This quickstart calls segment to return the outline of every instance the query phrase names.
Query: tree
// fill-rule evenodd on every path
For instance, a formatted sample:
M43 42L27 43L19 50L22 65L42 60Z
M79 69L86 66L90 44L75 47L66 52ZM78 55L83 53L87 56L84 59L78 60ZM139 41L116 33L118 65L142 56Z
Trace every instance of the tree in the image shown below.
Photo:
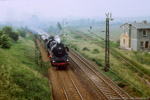
M12 32L13 35L10 37L15 41L17 41L19 37L19 33L17 32Z
M17 41L19 36L19 34L17 32L13 31L12 27L10 26L6 26L2 28L2 30L4 34L8 34L10 38L11 38L15 41Z
M10 47L9 36L6 34L4 34L0 37L2 48L6 48L9 49Z
M0 46L2 43L2 37L3 33L0 29Z
M58 21L57 26L59 30L62 30L62 27L60 23Z
M25 37L26 35L26 31L23 29L19 29L17 30L21 37Z

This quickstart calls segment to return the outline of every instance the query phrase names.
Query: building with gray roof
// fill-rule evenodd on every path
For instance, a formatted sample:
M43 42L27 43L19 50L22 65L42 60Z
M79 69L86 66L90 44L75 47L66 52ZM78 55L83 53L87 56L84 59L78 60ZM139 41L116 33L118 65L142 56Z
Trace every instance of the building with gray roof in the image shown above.
M135 50L133 51L145 51L149 52L150 50L150 23L146 23L148 22L146 20L142 21L144 22L138 23L135 21L132 23L126 23L120 26L121 28L120 46L122 48Z

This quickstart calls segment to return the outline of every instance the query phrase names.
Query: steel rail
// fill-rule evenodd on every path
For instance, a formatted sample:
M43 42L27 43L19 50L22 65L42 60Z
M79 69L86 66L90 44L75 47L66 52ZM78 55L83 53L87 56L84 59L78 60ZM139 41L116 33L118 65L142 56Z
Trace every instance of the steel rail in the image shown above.
M103 96L105 99L106 100L110 100L100 88L99 90L99 88L96 84L96 83L91 80L84 70L83 70L79 67L82 71L83 73L84 71L85 75L89 78L89 82L90 81L94 84L94 88L95 86ZM70 60L72 60L77 66L77 64L70 56ZM104 99L103 98L103 100L104 100Z
M99 71L100 70L95 67L90 63L82 56L80 55L81 58L87 63L89 63L87 64L91 66L95 69L97 69L95 70L99 72L97 73L99 73L109 81L111 81L109 82L113 84L111 85L113 85L122 92L126 94L125 95L129 97L130 98L131 98L130 95L129 95L122 89L111 80L104 74L103 73ZM72 51L78 55L79 55L79 53L72 50Z
M59 79L64 92L66 99L67 100L69 100L66 90L62 81L60 75L58 71L57 70L59 78Z
M80 92L75 83L71 77L71 76L68 75L68 71L67 74L74 86L81 99L82 100L84 100L83 97Z
M67 75L72 83L79 96L81 99L82 100L84 100L82 95L81 94L75 83L71 77L71 76L68 75L68 71L67 73L66 71ZM65 94L66 99L69 100L68 94L67 93L63 82L62 81L59 71L57 71L59 76L60 81Z

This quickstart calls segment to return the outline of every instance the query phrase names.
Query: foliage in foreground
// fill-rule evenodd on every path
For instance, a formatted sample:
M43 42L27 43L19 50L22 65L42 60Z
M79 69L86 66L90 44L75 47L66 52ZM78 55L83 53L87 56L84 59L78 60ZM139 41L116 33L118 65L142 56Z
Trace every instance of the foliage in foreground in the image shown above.
M10 47L10 40L8 35L3 33L4 32L0 31L0 44L2 48L6 48L9 49Z
M20 38L20 40L16 43L12 45L11 49L0 49L0 100L50 100L50 91L48 82L46 78L42 75L43 73L42 69L34 63L34 43L33 41L28 39L28 36L26 39Z
M16 42L17 42L17 41L19 37L19 36L18 32L15 32L11 26L4 26L0 31L0 45L2 48L6 48L9 49L11 45L10 41L11 43L11 39L12 40Z
M12 27L10 26L6 26L2 28L2 32L5 34L8 34L9 37L15 41L17 41L19 37L19 33L14 31Z

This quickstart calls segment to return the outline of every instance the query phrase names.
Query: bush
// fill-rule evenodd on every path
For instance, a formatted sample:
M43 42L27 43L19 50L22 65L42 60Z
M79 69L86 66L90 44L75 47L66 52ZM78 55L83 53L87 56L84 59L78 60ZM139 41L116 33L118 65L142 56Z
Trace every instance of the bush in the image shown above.
M16 32L12 32L12 35L10 37L15 41L17 41L19 37L19 34Z
M114 47L118 48L120 45L120 43L112 41L110 41L110 47Z
M83 38L81 36L77 35L76 34L75 38L78 39Z
M91 51L86 47L85 47L81 50L86 51Z
M17 30L21 37L25 37L27 32L23 29L19 29Z
M99 53L99 50L97 49L93 49L92 53L95 54Z
M2 30L4 34L8 34L10 38L11 38L15 41L17 41L19 36L19 34L13 30L11 26L6 26L2 28Z
M97 58L89 58L93 61L96 62L97 65L102 66L102 60Z
M8 35L5 35L5 34L1 36L1 42L2 48L6 48L9 49L10 48L10 44Z
M1 30L0 33L0 44L2 47L3 48L10 48L9 36L6 34L4 34Z

